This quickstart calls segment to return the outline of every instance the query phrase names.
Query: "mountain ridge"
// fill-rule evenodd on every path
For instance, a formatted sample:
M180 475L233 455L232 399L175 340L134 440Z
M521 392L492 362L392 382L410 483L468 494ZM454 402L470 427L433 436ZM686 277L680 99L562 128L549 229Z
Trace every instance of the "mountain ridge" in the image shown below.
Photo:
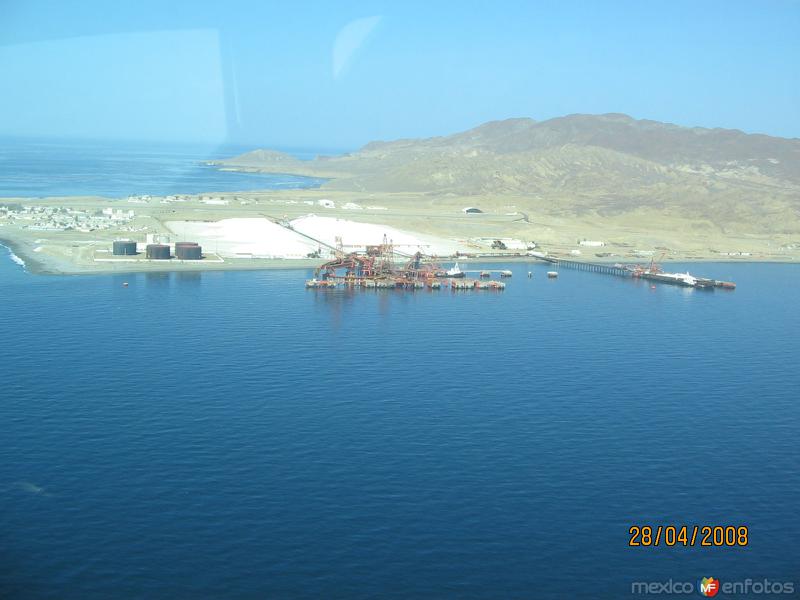
M800 226L800 139L751 134L732 129L689 127L630 117L619 112L600 115L574 114L538 122L524 117L490 122L446 136L371 142L352 153L303 161L271 151L256 151L215 163L226 168L245 168L268 172L286 172L329 178L322 189L383 193L407 192L462 196L513 196L525 204L525 198L542 200L558 213L596 211L598 215L653 208L721 222L750 221L768 228L776 218Z

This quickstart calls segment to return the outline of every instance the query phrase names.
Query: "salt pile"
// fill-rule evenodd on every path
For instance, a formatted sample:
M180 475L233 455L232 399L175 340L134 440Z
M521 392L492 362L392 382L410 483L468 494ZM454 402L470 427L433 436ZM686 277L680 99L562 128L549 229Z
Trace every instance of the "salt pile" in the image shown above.
M237 257L250 256L258 258L304 258L310 253L315 252L318 248L313 242L265 218L231 218L213 222L187 221L173 221L167 223L168 228L184 240L197 241L207 252L214 252L224 257Z
M347 250L362 249L367 245L377 245L382 243L385 234L398 250L404 253L413 253L419 251L425 254L447 255L452 254L461 249L458 243L453 240L409 232L388 226L313 215L308 215L290 221L293 229L332 246L336 246L336 238L340 237Z

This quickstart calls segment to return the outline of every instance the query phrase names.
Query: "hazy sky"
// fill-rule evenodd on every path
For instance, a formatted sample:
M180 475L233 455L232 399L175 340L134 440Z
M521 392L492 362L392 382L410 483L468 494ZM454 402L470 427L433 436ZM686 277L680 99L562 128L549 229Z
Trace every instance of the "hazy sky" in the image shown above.
M494 119L527 116L540 120L571 113L617 112L684 125L729 128L800 138L800 1L598 1L518 2L490 1L296 2L149 2L39 2L35 0L0 0L0 134L247 143L264 146L343 148L358 146L371 140L448 134Z

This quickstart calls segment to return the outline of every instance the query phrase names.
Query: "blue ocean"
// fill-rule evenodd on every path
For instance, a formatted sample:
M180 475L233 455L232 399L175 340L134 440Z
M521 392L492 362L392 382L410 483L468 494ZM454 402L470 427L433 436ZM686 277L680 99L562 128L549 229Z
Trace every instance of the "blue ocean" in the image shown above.
M205 193L318 187L323 180L284 174L263 174L224 171L204 163L234 156L252 150L252 146L223 145L217 146L203 146L183 144L156 144L140 142L82 141L53 139L11 138L0 138L0 197L99 196L114 199L137 195L201 194ZM288 152L301 159L313 158L314 152L289 149Z
M767 580L799 584L800 482L798 335L800 331L800 265L719 263L685 266L697 274L738 282L735 292L694 290L563 269L558 280L547 280L545 264L485 265L515 272L504 292L306 290L303 270L67 276L31 276L0 246L0 390L0 597L73 599L144 598L628 598L636 583ZM290 176L229 173L202 164L250 149L17 141L0 144L0 196L101 195L196 193L315 186L320 181ZM629 547L631 525L748 526L747 547Z
M106 599L113 598L445 598L490 599L630 598L634 582L773 581L799 583L800 421L798 353L800 266L769 264L691 264L692 272L738 283L736 291L700 291L573 270L548 281L545 265L515 263L505 292L306 290L303 270L80 276L31 276L0 251L0 315L2 382L0 454L0 598ZM631 525L730 525L750 527L747 547L628 547Z

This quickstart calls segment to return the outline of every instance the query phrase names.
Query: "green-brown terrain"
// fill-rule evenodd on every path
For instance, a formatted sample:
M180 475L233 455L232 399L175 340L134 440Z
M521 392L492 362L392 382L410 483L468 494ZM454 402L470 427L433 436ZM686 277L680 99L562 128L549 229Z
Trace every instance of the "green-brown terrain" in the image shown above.
M723 235L734 231L765 235L794 235L800 232L800 141L723 129L690 128L614 114L597 115L572 115L540 122L525 118L491 122L461 133L442 137L370 143L354 153L302 161L276 151L258 150L216 163L224 168L303 174L331 178L321 189L375 193L422 193L437 197L479 197L490 201L512 199L516 207L568 219L573 217L612 224L635 222L645 229L650 218L657 228L690 227Z

